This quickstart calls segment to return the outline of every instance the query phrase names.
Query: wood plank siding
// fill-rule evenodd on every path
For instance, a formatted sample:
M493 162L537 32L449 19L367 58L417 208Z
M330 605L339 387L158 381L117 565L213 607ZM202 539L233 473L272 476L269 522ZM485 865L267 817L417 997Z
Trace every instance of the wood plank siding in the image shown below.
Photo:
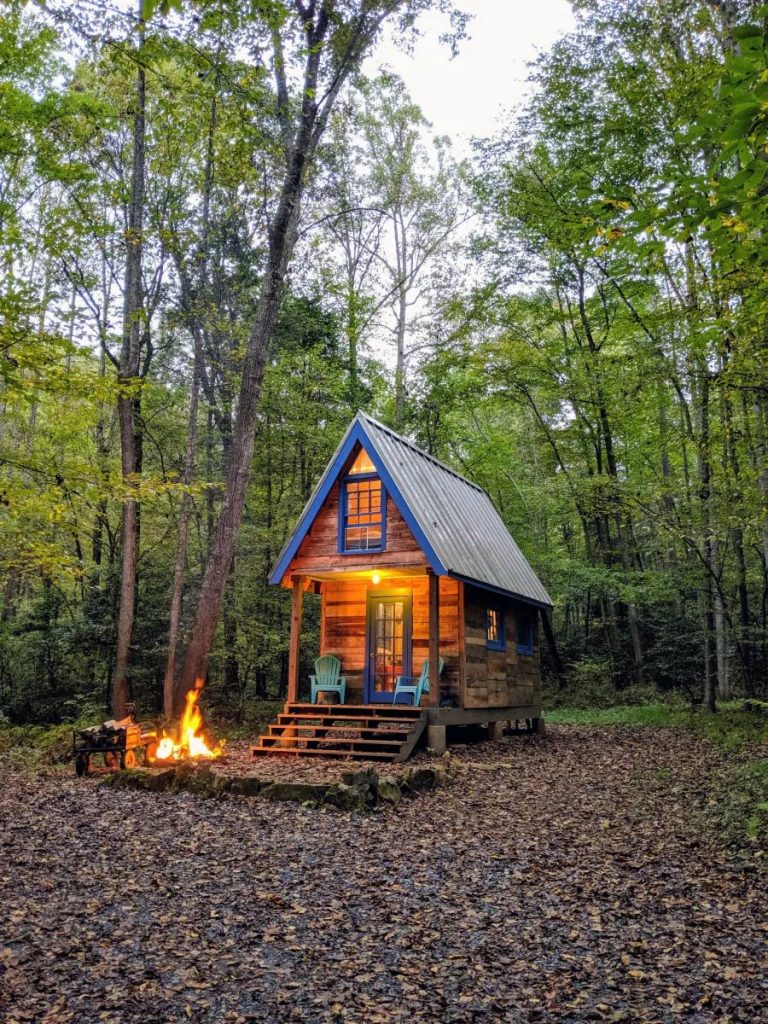
M383 552L362 552L354 554L342 554L338 552L338 526L340 486L337 481L329 493L285 574L283 585L287 584L291 575L298 574L310 575L314 572L340 572L379 568L411 569L424 571L428 565L427 560L413 534L391 498L387 495L386 546Z
M540 687L540 659L538 614L536 610L478 589L466 586L464 597L466 668L466 688L464 708L488 708L539 705L541 700ZM506 649L502 651L492 650L486 646L487 612L488 607L501 609L504 619ZM516 614L526 614L531 620L533 632L533 654L518 653L516 641Z
M323 583L323 613L324 625L321 654L333 654L341 660L347 679L347 703L362 702L366 636L366 600L368 593L375 593L377 589L367 580L341 578ZM458 607L460 583L447 577L439 577L440 593L440 654L446 662L440 682L440 698L454 698L458 706L459 694L459 665L460 647ZM402 591L412 593L412 673L418 675L429 652L429 610L428 577L424 575L387 581L378 588L390 593Z

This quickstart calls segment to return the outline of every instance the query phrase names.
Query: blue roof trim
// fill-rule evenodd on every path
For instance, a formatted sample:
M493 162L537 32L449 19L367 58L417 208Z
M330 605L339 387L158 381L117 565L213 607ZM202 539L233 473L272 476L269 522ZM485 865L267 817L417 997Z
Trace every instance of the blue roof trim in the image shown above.
M446 574L455 579L479 589L507 597L538 609L548 611L552 610L553 605L548 603L538 601L529 597L488 584L454 572L448 569Z
M357 417L338 449L333 462L324 475L303 514L299 523L269 577L269 584L279 584L332 488L337 481L357 442L364 447L382 480L387 492L392 498L436 574L445 576L448 572L441 562L388 471L372 436L365 430L365 421Z

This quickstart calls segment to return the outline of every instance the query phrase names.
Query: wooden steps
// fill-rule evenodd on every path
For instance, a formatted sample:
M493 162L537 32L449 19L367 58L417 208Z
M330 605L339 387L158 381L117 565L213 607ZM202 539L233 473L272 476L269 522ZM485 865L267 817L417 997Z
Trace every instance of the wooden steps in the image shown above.
M286 703L284 709L251 749L252 760L262 756L306 756L388 761L404 761L412 752L426 728L427 715L425 710L398 705L317 705L301 703Z

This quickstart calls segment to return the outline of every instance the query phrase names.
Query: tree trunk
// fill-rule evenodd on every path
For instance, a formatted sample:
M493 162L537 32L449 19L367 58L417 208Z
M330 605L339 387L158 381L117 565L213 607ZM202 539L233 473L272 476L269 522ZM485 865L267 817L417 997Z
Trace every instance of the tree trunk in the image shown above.
M746 693L752 693L752 682L749 596L743 526L745 515L743 495L742 491L741 466L733 420L733 408L730 397L726 392L723 396L723 416L726 428L724 469L730 473L731 482L729 500L736 521L729 531L737 570L737 587L739 611L739 625L735 640L741 666Z
M768 399L762 390L758 390L755 399L755 416L756 420L755 441L755 449L757 460L758 484L762 502L762 549L765 576L768 580Z
M717 695L719 699L727 699L730 691L726 625L726 611L720 581L721 568L719 554L719 544L715 535L715 526L714 522L711 531L709 547L710 569L714 585L713 598L713 617L715 633L715 638L717 673Z
M408 251L407 233L401 218L397 216L394 220L395 230L395 242L397 253L397 268L398 282L397 307L396 345L395 396L395 412L396 428L401 431L405 417L405 338L407 322L407 293L406 274Z
M699 427L698 450L699 490L703 544L704 577L702 591L702 618L704 634L704 668L705 672L704 701L710 711L716 711L718 673L717 644L715 640L714 585L717 561L713 543L711 501L711 470L709 413L710 375L705 365L701 365L701 383L699 391Z
M360 402L359 375L359 341L358 306L359 300L355 288L354 274L350 273L347 280L347 307L346 328L348 347L348 363L350 408L353 415L358 411Z
M163 708L166 719L172 719L174 712L174 688L176 672L176 656L178 644L183 592L187 558L188 531L192 508L192 498L187 490L183 495L178 527L177 551L172 588L169 629L169 640L163 688ZM190 487L194 475L196 448L199 399L199 381L198 364L201 354L196 343L192 386L188 422L188 435L183 480L185 487Z
M257 314L245 357L224 497L205 571L193 626L176 692L175 711L180 711L185 692L204 681L207 674L210 654L245 502L246 491L250 478L261 386L268 350L274 331L284 289L286 269L296 242L305 166L309 154L312 123L304 123L291 153L276 215L269 234L268 263L261 286Z
M117 404L120 438L122 479L125 490L121 518L122 558L116 657L112 685L112 714L118 718L124 717L130 695L129 662L135 615L139 509L136 474L138 453L134 418L136 389L139 384L140 360L142 337L142 242L145 158L145 71L140 59L136 66L135 114L133 132L132 174L126 252L123 336L120 357L118 379L120 389ZM144 45L144 23L139 19L139 54Z
M300 109L293 124L280 29L273 31L274 61L277 100L276 111L281 128L285 154L285 172L275 213L269 228L267 261L261 285L256 316L245 354L224 497L206 566L192 630L176 692L176 707L180 706L184 693L207 676L210 652L232 560L250 478L263 373L284 290L286 270L296 243L306 166L314 154L334 104L347 78L358 66L384 21L402 5L396 1L373 10L362 2L356 15L347 22L337 5L325 0L321 4L294 5L306 40ZM331 80L326 91L320 88L320 69L325 50L332 54Z
M177 239L176 263L181 283L182 303L193 342L193 372L188 419L188 431L183 478L183 483L188 489L191 485L195 473L200 391L208 382L207 392L211 390L205 367L204 336L200 313L201 298L204 306L209 291L208 280L210 226L210 214L215 158L215 133L217 125L217 92L214 92L210 105L205 162L200 249L198 253L199 265L198 287L194 293L181 244ZM178 526L177 551L172 588L169 622L169 641L163 687L163 705L165 718L170 719L174 713L176 662L187 558L189 524L192 512L192 497L188 491L183 494ZM210 441L211 411L209 407L207 449L210 458ZM208 501L212 500L212 491L209 487L207 494ZM216 85L218 90L219 81L217 76Z

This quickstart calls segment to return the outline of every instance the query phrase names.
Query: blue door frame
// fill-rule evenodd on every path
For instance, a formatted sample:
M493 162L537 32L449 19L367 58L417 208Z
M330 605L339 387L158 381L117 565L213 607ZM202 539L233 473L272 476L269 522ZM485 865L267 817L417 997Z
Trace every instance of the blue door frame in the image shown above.
M412 660L412 591L397 591L383 592L376 590L369 590L366 599L366 626L364 696L365 703L392 703L395 679L398 674L410 675ZM377 605L391 606L398 603L403 604L402 627L402 658L397 657L397 651L392 649L390 658L384 651L383 659L389 663L386 667L391 678L392 691L377 689L377 653L382 660L381 642L382 638L382 628L385 632L387 627L377 616Z

